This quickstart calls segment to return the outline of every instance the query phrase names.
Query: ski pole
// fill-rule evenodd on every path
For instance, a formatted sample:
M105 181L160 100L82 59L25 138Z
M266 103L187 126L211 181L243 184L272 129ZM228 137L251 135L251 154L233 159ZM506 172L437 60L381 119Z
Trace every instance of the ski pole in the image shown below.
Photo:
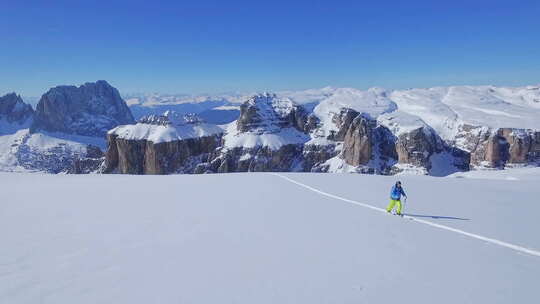
M407 201L407 197L405 197L403 205L403 211L401 212L404 212L405 206Z

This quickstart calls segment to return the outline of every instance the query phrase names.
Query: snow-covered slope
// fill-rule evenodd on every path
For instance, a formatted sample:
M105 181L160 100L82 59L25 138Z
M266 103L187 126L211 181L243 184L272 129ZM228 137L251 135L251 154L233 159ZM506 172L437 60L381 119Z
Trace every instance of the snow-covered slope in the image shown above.
M467 124L483 126L494 128L513 128L540 129L540 87L536 86L516 87L474 86L456 86L454 87L440 87L423 89L389 90L374 88L365 91L349 88L325 88L317 90L278 93L279 96L285 96L300 104L316 103L315 113L321 117L342 107L348 108L377 117L383 114L399 111L395 116L400 117L399 112L417 117L437 131L444 138L451 138L455 133L459 124Z
M421 89L414 89L402 91L395 91L390 94L391 99L397 103L400 110L419 116L436 130L444 139L451 139L457 131L457 127L461 124L468 124L476 126L483 126L493 128L513 128L540 129L540 89L536 87L511 88L488 86L464 86L456 87Z
M540 251L540 241L538 237L540 205L530 198L539 197L538 178L528 181L508 181L419 177L403 177L402 181L409 198L404 211L416 220L393 216L359 204L364 203L377 209L386 207L389 187L396 181L392 177L359 175L287 174L288 178L314 188L308 189L271 174L234 174L157 176L4 174L0 175L2 189L2 211L0 215L0 303L67 303L380 303L536 303L540 257L523 250ZM498 242L517 246L509 249ZM442 226L433 226L419 220Z
M246 148L248 149L258 147L267 147L273 150L277 150L285 145L290 145L303 144L309 141L309 136L293 128L285 128L277 129L272 132L263 132L259 133L255 132L240 132L237 128L236 123L232 123L226 126L224 141L224 148Z
M104 151L106 148L106 142L105 138L90 137L46 132L34 133L30 133L28 129L21 129L12 134L0 136L0 171L19 172L31 172L64 173L72 170L75 161L86 158L93 146Z

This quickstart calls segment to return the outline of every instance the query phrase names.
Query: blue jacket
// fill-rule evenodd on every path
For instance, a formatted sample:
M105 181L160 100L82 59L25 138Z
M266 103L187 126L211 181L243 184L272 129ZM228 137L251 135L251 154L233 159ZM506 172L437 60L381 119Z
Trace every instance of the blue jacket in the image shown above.
M399 188L395 185L394 185L391 190L391 191L390 195L391 199L396 200L400 200L401 196L402 195L406 197L406 195L402 187L399 187Z

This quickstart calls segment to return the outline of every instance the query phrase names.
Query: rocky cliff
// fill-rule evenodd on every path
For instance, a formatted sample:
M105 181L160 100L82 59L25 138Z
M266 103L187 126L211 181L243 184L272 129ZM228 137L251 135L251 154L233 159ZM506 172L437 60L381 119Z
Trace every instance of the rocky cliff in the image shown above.
M132 114L126 104L120 96L118 90L109 85L106 81L101 80L94 83L87 83L78 87L74 86L59 86L51 89L42 96L36 108L36 113L34 121L31 127L31 132L45 131L96 137L105 137L108 130L113 128L118 125L134 123Z
M110 131L107 136L108 142L108 148L106 155L105 173L117 172L127 174L158 174L181 173L193 173L197 170L201 170L201 164L209 163L221 141L222 129L213 125L205 124L201 119L194 115L180 116L173 112L168 112L163 115L153 115L141 118L139 122L135 125L120 126Z
M485 128L476 132L472 141L473 145L470 149L471 161L471 167L503 168L506 166L511 166L527 164L537 164L540 160L540 132L528 129L510 128L487 129Z
M133 122L130 110L120 96L117 90L104 81L99 81L95 83L88 83L79 87L71 86L61 86L53 88L43 95L37 106L37 110L33 111L31 106L24 103L20 97L15 94L9 94L0 98L0 171L21 171L57 173L87 173L99 171L105 159L103 152L106 146L105 132L118 125Z
M343 96L331 96L315 104L300 105L291 98L270 94L261 94L250 97L241 105L239 118L211 136L191 136L186 139L174 136L158 142L151 138L162 131L148 129L141 133L135 126L127 127L131 130L123 135L118 129L109 134L108 171L139 174L196 173L210 173L272 171L334 172L353 172L387 174L394 174L406 171L421 174L443 175L458 171L481 168L501 168L514 165L535 164L539 161L540 133L531 129L509 128L495 128L492 124L474 125L461 120L459 115L449 115L442 126L436 121L400 109L398 101L403 105L404 101L383 90L375 89L360 93L349 89L340 92ZM172 125L167 117L149 117L141 120L142 125ZM132 135L138 132L145 135L143 139ZM441 107L436 111L444 112L447 108ZM351 94L358 99L351 102Z
M24 125L30 122L33 117L34 113L33 109L30 105L25 103L20 96L14 93L10 93L0 97L0 120L8 123L20 125Z
M0 118L4 121L33 123L30 135L16 127L11 134L0 147L8 149L0 155L0 167L7 163L9 168L23 168L36 171L84 173L97 171L138 174L201 173L271 171L326 172L350 172L384 174L410 173L442 176L459 171L540 164L540 88L533 86L513 88L503 88L488 86L393 90L374 88L364 91L347 88L331 88L274 94L256 94L235 105L239 112L238 119L225 125L208 124L196 115L183 115L170 111L163 114L144 116L135 124L127 107L116 90L102 80L77 87L62 86L54 88L42 96L35 115L14 93L0 99ZM93 140L103 138L107 132L108 149L105 154L92 146L103 146Z
M228 172L284 171L305 171L303 156L303 144L309 139L308 132L315 127L317 123L315 116L309 115L305 109L287 98L280 98L276 95L266 93L253 96L241 105L239 119L227 127L218 153L212 163L219 164L216 171L221 173Z

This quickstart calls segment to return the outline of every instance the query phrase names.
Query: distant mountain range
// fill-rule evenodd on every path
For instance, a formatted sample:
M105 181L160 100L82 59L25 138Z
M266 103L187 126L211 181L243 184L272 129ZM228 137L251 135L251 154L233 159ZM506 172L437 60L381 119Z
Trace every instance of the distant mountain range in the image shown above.
M414 173L442 176L458 171L528 165L538 166L540 158L540 86L515 87L465 86L402 90L331 88L246 95L236 94L212 96L168 95L153 94L120 96L119 92L104 80L78 86L59 86L51 89L40 98L35 110L14 93L0 97L0 171L38 171L54 173L88 173L93 172L147 174L238 172L251 171L350 172L384 174Z

